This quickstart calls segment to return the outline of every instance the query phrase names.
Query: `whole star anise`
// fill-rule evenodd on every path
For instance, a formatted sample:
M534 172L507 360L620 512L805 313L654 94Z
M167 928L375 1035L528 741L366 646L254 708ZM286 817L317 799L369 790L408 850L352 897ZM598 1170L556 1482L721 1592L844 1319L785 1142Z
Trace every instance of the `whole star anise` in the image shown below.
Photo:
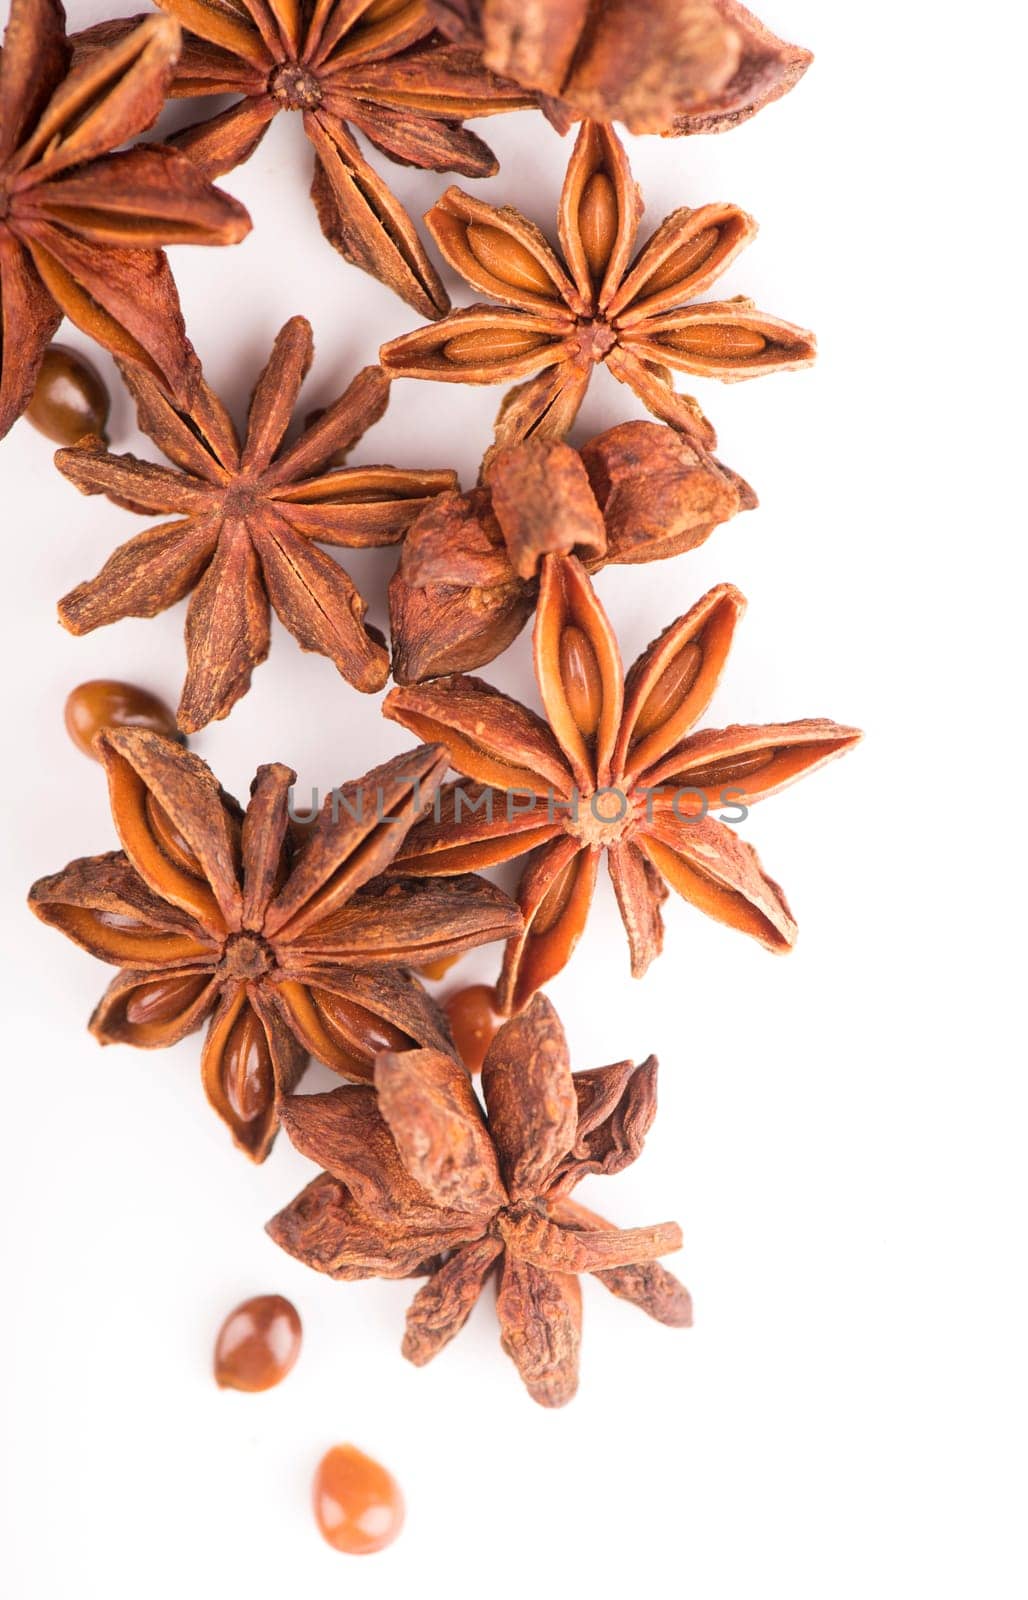
M636 1160L655 1115L657 1061L652 1057L637 1069L631 1061L572 1075L564 1033L549 1001L538 995L525 1011L498 1030L481 1071L485 1116L467 1074L451 1056L434 1049L382 1053L375 1063L376 1090L354 1088L285 1100L281 1119L296 1148L327 1169L267 1226L276 1243L309 1266L343 1280L409 1277L434 1256L446 1256L410 1305L402 1353L417 1366L426 1364L460 1331L491 1274L498 1276L497 1311L503 1348L514 1361L533 1400L551 1408L568 1403L577 1389L582 1307L578 1275L586 1272L669 1327L689 1327L692 1317L689 1293L656 1259L682 1245L676 1223L621 1231L571 1199L572 1191L588 1173L616 1174Z
M498 656L518 634L536 606L540 562L547 553L575 553L591 573L610 563L638 563L662 559L700 546L720 523L757 503L747 484L673 430L655 423L635 422L609 429L578 451L566 444L538 439L494 453L485 470L482 484L467 495L454 491L437 497L410 528L389 593L394 677L400 684L475 669Z
M517 890L525 925L508 943L498 992L503 1011L514 1010L567 963L586 923L601 855L605 852L631 951L633 976L641 976L663 946L661 907L669 886L704 912L780 953L793 947L797 929L782 891L763 871L756 852L712 811L751 806L854 746L860 733L825 720L690 732L715 692L745 600L732 586L718 585L660 635L624 676L616 639L582 565L572 556L544 557L533 643L538 687L549 722L477 678L458 676L390 692L383 712L423 738L447 745L453 767L471 781L445 790L434 814L412 830L397 858L396 869L420 875L476 870L534 852Z
M92 1017L89 1029L102 1044L121 1042L152 1049L175 1043L208 1021L201 1071L208 1099L242 1150L257 1162L265 1159L277 1128L279 1097L295 1088L309 1053L346 1077L368 1079L376 1052L411 1047L451 1048L444 1020L416 979L402 969L508 936L521 920L508 898L484 881L467 876L426 894L424 884L381 880L408 828L430 802L446 768L446 752L430 747L407 753L328 796L317 817L301 828L290 825L289 792L296 775L281 764L259 768L245 816L199 758L158 734L136 729L101 731L94 744L106 769L121 851L79 860L33 885L28 902L36 914L94 955L121 968Z
M462 126L463 120L535 105L535 96L491 74L476 51L440 39L422 0L297 0L292 4L265 4L263 0L158 0L187 29L181 62L170 91L174 97L241 95L231 108L176 135L174 142L212 178L248 160L279 111L298 111L316 156L312 195L324 237L348 260L385 283L423 315L436 318L448 309L449 299L405 208L362 154L350 127L359 129L381 153L404 165L480 178L496 173L498 164L487 144ZM110 30L103 26L80 39L106 38Z
M808 51L779 39L737 0L428 0L430 13L446 36L481 49L487 65L503 76L539 91L544 112L562 133L577 119L624 122L633 133L685 134L723 131L739 124L794 87L813 59Z
M76 635L128 616L153 616L192 592L186 623L188 670L178 714L179 725L189 733L226 714L249 687L252 670L268 656L270 608L304 649L328 656L347 680L362 692L378 692L387 682L390 661L380 635L364 626L366 604L341 566L317 548L317 543L362 548L396 543L432 496L457 484L453 472L334 465L386 411L390 385L380 367L365 368L335 403L316 417L294 444L280 448L314 352L310 325L300 316L285 324L252 396L244 445L220 401L199 376L191 405L177 410L147 376L124 367L123 375L137 403L140 425L178 469L112 454L95 438L56 453L57 467L85 494L105 493L112 502L143 513L166 512L178 519L151 528L117 549L96 578L73 589L59 604L60 621Z
M747 299L687 304L707 290L756 234L756 223L736 207L716 204L670 214L632 260L643 205L623 147L610 127L586 122L579 133L563 187L558 220L562 257L557 256L539 229L512 207L494 208L451 186L425 219L444 257L471 285L505 304L473 306L383 345L379 358L391 376L489 385L539 375L506 397L497 424L497 442L510 445L539 433L563 439L577 415L596 363L605 363L614 376L631 387L654 414L712 449L716 433L692 399L675 392L669 368L726 382L810 365L816 348L812 334L761 312Z
M175 392L187 393L196 368L169 265L160 246L167 243L222 244L235 243L249 231L249 216L239 204L212 186L181 153L153 144L111 154L156 121L180 48L180 27L167 18L144 19L116 43L69 70L70 53L60 0L12 0L0 68L0 437L28 405L47 344L64 315L115 354L138 361Z

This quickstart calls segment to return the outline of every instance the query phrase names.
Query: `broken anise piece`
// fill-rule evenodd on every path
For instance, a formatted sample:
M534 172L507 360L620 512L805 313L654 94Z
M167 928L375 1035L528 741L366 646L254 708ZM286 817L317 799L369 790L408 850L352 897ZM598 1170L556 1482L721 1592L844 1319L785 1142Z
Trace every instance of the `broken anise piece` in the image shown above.
M151 16L124 30L121 38L72 67L60 0L12 0L0 68L0 438L29 403L47 345L64 315L115 354L139 361L177 393L187 393L196 362L185 334L177 292L162 245L184 243L216 245L238 242L251 227L244 208L209 183L184 155L156 143L118 150L157 120L180 48L180 29L172 19Z
M208 1099L242 1150L257 1162L265 1159L278 1126L277 1099L295 1088L309 1053L346 1077L370 1079L374 1056L384 1049L451 1048L444 1020L406 967L511 935L521 919L508 898L485 881L465 876L444 888L380 879L412 823L430 802L446 769L446 752L429 746L401 756L329 795L298 846L289 825L289 792L296 774L278 763L259 768L245 815L220 789L205 762L158 734L139 730L108 730L95 741L108 775L112 812L123 850L72 862L64 871L35 883L29 895L32 910L95 956L121 968L94 1013L89 1028L99 1041L155 1048L176 1043L209 1018L201 1071Z
M343 568L316 545L362 548L395 544L433 495L456 486L453 472L325 465L355 444L387 408L390 384L379 366L364 368L337 402L321 412L293 444L281 446L313 354L311 328L302 316L284 326L254 391L243 445L223 405L198 375L192 405L178 410L139 369L122 371L137 404L140 425L174 465L170 468L111 453L95 438L56 453L56 465L85 494L105 493L112 502L142 513L164 512L177 519L154 526L115 550L97 577L73 589L59 604L60 621L77 636L127 616L152 617L193 591L185 624L188 670L178 714L179 726L190 733L225 715L249 688L252 670L267 657L271 608L303 649L326 655L353 686L369 694L385 687L390 661L380 635L363 623L367 606Z
M447 37L482 49L484 63L503 76L539 91L544 112L562 133L576 120L621 121L634 133L682 134L723 131L737 125L792 89L813 60L809 52L779 39L737 0L428 0L428 10Z
M568 445L539 438L491 454L480 485L466 495L455 490L436 498L411 527L389 593L394 679L403 684L477 668L499 656L527 622L536 604L540 563L546 553L575 553L591 573L610 563L640 563L669 557L700 546L718 525L758 502L747 484L671 428L640 420L609 429L578 451Z
M309 1266L339 1279L404 1278L433 1256L446 1256L416 1295L408 1311L403 1354L419 1367L433 1358L463 1327L489 1276L498 1277L497 1312L504 1351L513 1359L532 1398L544 1406L563 1406L576 1393L582 1309L578 1274L587 1273L667 1326L688 1327L693 1317L688 1292L657 1260L682 1245L681 1230L672 1223L620 1231L570 1198L581 1178L593 1173L616 1174L637 1159L655 1114L657 1062L652 1056L638 1068L630 1061L572 1075L564 1033L550 1002L538 995L524 1012L504 1025L491 1043L482 1069L483 1112L467 1074L451 1056L434 1049L382 1053L374 1065L377 1094L365 1087L286 1099L281 1120L297 1149L326 1168L267 1228L276 1243Z
M468 779L444 790L433 814L412 830L397 857L396 871L432 875L477 870L533 852L517 892L525 923L508 944L498 990L502 1010L512 1011L565 966L585 926L601 855L606 856L638 978L663 947L661 905L670 887L715 919L754 937L773 952L787 951L795 942L796 926L780 887L764 873L755 851L710 811L752 806L851 748L861 735L826 719L690 732L713 697L745 600L731 585L718 585L657 638L624 676L616 638L582 565L572 556L545 556L534 633L535 672L548 721L476 678L457 676L390 691L383 713L431 742L448 746L453 767Z
M470 285L504 304L478 304L384 344L379 356L390 376L476 384L507 383L537 375L505 396L497 423L497 442L510 445L537 434L563 439L576 417L597 362L633 389L651 412L709 449L717 442L714 431L694 400L675 391L669 368L727 382L811 365L816 346L812 334L759 311L749 299L690 303L712 286L756 234L756 223L736 206L717 204L672 212L632 259L643 205L624 148L609 126L585 122L580 132L565 177L558 217L561 257L532 222L511 207L495 208L451 186L425 219L445 259Z

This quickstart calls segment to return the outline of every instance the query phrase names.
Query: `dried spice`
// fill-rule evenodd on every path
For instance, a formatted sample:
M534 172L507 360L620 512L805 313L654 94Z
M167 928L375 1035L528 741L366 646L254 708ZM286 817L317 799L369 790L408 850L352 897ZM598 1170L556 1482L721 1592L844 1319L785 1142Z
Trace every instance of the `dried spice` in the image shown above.
M405 967L510 935L521 919L509 899L485 881L466 876L440 888L380 878L413 822L430 802L446 769L445 751L427 747L399 757L328 796L299 847L289 824L289 791L296 774L279 764L259 768L245 817L199 758L156 733L118 729L100 733L96 745L107 772L113 816L123 850L74 861L64 870L33 885L30 908L92 954L121 968L93 1015L89 1029L99 1041L157 1048L176 1043L208 1021L201 1066L207 1097L241 1149L257 1162L265 1159L278 1126L278 1098L294 1089L310 1054L344 1076L368 1080L378 1051L411 1047L452 1048L442 1015Z
M249 687L252 670L268 655L271 608L303 649L326 655L353 686L366 693L381 691L387 681L390 661L380 634L364 625L366 604L341 566L317 548L318 543L360 549L395 544L432 496L457 484L453 472L325 465L329 458L351 448L386 410L390 386L380 367L366 367L293 444L282 443L313 354L311 328L300 316L284 326L254 391L243 445L225 408L200 377L190 407L177 409L139 370L122 369L138 408L140 426L174 464L174 469L110 453L95 439L56 454L59 470L85 494L104 493L114 503L143 513L164 512L178 519L150 528L116 550L96 578L73 589L59 604L60 621L77 636L127 616L154 616L192 592L186 622L188 669L178 713L179 726L188 733L226 715Z
M302 1346L302 1327L299 1315L290 1301L279 1295L264 1295L251 1298L237 1306L225 1320L217 1336L214 1359L214 1375L217 1386L249 1393L266 1391L282 1382L296 1364Z
M756 223L737 207L721 204L677 210L666 219L632 259L643 205L622 145L608 126L583 124L566 175L558 213L559 257L534 224L511 207L494 208L451 186L425 219L444 258L473 287L503 304L473 306L383 345L379 358L391 376L476 384L498 384L530 379L506 396L497 423L497 442L511 445L537 434L563 439L576 417L597 362L633 389L651 412L710 450L717 441L714 431L694 400L675 391L670 369L728 382L811 365L816 347L811 333L759 311L749 299L690 303L709 290L755 235Z
M350 262L380 279L423 315L433 318L448 310L449 299L407 212L379 174L366 162L351 129L359 129L379 152L404 165L481 179L498 171L496 160L486 143L462 126L462 121L535 105L535 96L487 71L478 52L440 39L422 0L303 0L291 5L266 5L260 0L161 0L162 8L179 18L187 32L181 60L170 91L176 97L222 95L241 96L229 109L174 136L174 142L210 177L222 175L249 158L280 110L298 111L316 158L311 196L325 237ZM78 36L87 48L123 27L114 23Z
M642 976L663 945L661 906L671 888L714 919L749 935L774 952L787 951L795 942L796 926L780 887L764 873L755 851L711 810L752 806L853 747L860 733L824 719L690 732L714 696L745 601L734 587L719 584L659 636L624 675L615 635L578 559L551 555L544 559L534 638L535 673L548 722L479 679L455 675L424 686L393 689L383 712L424 739L447 745L453 767L471 781L449 785L432 815L412 830L397 858L396 871L434 875L485 868L533 852L517 891L525 925L508 944L498 991L502 1011L515 1009L565 966L585 925L601 856L605 851L631 953L633 976Z
M635 133L685 134L722 131L734 127L794 87L813 59L807 50L783 42L736 0L428 0L429 11L442 31L455 40L481 49L486 64L499 74L539 91L544 112L562 133L576 120L622 121Z
M60 445L72 445L86 435L104 436L110 410L110 398L107 388L94 365L76 350L62 344L49 344L44 353L32 395L24 413L26 420L47 438Z
M61 0L13 0L0 68L0 435L5 435L31 398L47 344L64 314L91 337L122 357L138 361L175 392L187 393L196 363L186 338L177 294L162 244L234 244L250 230L246 210L209 183L184 155L156 143L117 151L157 119L180 49L180 27L171 19L151 16L124 30L120 39L71 67Z
M578 451L566 444L540 439L492 453L480 485L467 496L456 491L439 496L412 524L389 593L394 677L401 685L476 668L494 659L513 641L535 609L540 562L547 553L575 553L591 573L610 563L632 564L667 558L701 545L718 525L758 502L747 484L674 430L655 423L636 422L609 429Z
M312 1489L313 1510L320 1532L330 1547L343 1553L361 1555L377 1553L392 1543L402 1530L405 1518L404 1498L396 1480L383 1466L349 1443L329 1450L319 1463Z
M183 739L177 728L173 712L159 697L136 685L117 680L97 679L81 683L68 695L64 711L65 726L72 741L81 752L95 760L101 759L93 744L100 729L111 728L141 727L179 741Z
M534 1399L545 1406L565 1405L577 1389L581 1315L580 1273L591 1273L613 1292L670 1326L689 1326L692 1309L687 1291L657 1261L681 1246L681 1230L673 1223L621 1231L570 1198L580 1179L592 1173L616 1174L636 1160L655 1114L657 1062L652 1057L639 1068L629 1061L573 1075L562 1027L549 1001L540 996L498 1032L482 1069L484 1115L466 1072L450 1056L431 1049L382 1053L375 1066L377 1094L365 1087L286 1100L282 1121L297 1148L326 1169L267 1228L274 1242L315 1269L344 1280L408 1277L433 1257L444 1256L410 1305L402 1353L419 1367L433 1358L462 1328L490 1275L498 1278L497 1312L503 1345Z

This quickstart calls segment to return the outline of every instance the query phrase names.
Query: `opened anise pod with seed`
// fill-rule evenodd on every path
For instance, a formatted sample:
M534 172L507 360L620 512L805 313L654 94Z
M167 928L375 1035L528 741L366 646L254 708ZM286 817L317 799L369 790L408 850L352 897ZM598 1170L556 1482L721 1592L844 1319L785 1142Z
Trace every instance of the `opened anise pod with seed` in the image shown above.
M64 315L115 354L138 361L176 392L187 394L195 368L170 268L161 246L174 243L217 245L236 243L250 230L249 217L239 204L213 187L182 154L156 143L118 150L157 120L180 49L180 27L169 18L150 17L127 29L120 40L73 67L60 0L12 0L0 65L0 435L7 432L31 398L45 350Z
M97 438L60 451L55 458L59 470L85 494L104 493L114 503L142 513L164 512L178 519L152 527L117 549L95 579L81 584L59 602L60 621L78 635L128 616L152 617L191 593L186 622L188 669L178 713L179 726L188 733L226 715L249 688L252 670L268 656L271 608L303 649L326 655L353 686L368 694L382 690L389 676L389 657L380 634L365 625L366 604L341 566L317 548L318 543L361 549L395 544L433 496L457 485L453 472L404 470L387 466L347 467L336 464L387 408L390 384L379 366L365 368L336 402L316 417L293 444L281 446L313 354L311 328L298 316L284 326L254 391L242 445L222 403L198 375L192 405L177 409L148 377L125 366L123 376L137 404L140 426L175 465L161 466L109 452Z
M573 556L545 556L534 633L535 672L548 721L479 679L456 676L390 691L383 712L424 739L448 746L453 767L467 779L446 789L432 815L412 830L393 864L399 872L434 875L482 869L532 852L517 893L525 924L508 942L498 993L502 1011L516 1010L567 963L586 923L601 855L605 853L631 951L633 976L641 976L663 946L661 907L670 887L704 912L780 953L793 947L797 929L781 888L764 872L755 851L711 811L752 806L853 747L860 733L826 720L691 731L714 695L745 600L734 587L718 585L655 640L625 675L615 635L580 562Z
M352 1088L285 1100L281 1120L296 1148L326 1169L267 1228L276 1243L312 1268L343 1280L409 1277L444 1256L410 1305L402 1353L416 1365L425 1365L461 1330L489 1277L498 1279L496 1308L504 1351L512 1358L533 1400L552 1408L569 1402L577 1388L582 1305L578 1276L586 1272L669 1327L688 1327L693 1317L688 1292L657 1260L683 1243L677 1224L620 1230L570 1198L581 1179L592 1173L615 1174L637 1159L655 1115L657 1062L653 1057L637 1068L631 1061L572 1075L564 1032L550 1003L538 995L525 1011L498 1030L482 1067L484 1114L467 1073L450 1055L435 1049L382 1053L374 1064L376 1089Z
M633 133L685 134L726 131L792 89L813 60L809 52L779 39L737 0L428 0L428 10L448 37L480 47L486 64L507 78L539 91L542 109L562 133L576 120L623 121Z
M811 365L816 350L813 334L757 310L747 298L689 304L713 285L756 234L756 223L735 206L720 204L672 212L633 257L643 206L624 148L610 128L587 122L581 129L567 171L558 212L559 258L537 226L511 207L496 208L451 187L425 217L445 260L473 287L503 303L473 306L383 345L379 356L390 376L475 384L500 384L531 378L504 398L496 428L498 444L514 444L539 433L563 439L572 426L598 362L631 387L651 412L710 450L716 434L694 400L675 391L670 369L727 382Z
M389 592L394 678L402 684L476 668L497 657L516 637L535 609L541 559L548 553L575 553L591 573L609 563L634 564L666 558L700 546L720 523L757 503L747 484L673 430L655 423L633 422L608 430L577 451L566 444L538 439L494 453L477 488L465 495L453 490L436 498L411 527Z
M245 1154L263 1161L278 1128L278 1098L294 1089L310 1054L347 1078L369 1079L377 1052L413 1048L452 1049L444 1018L407 968L512 935L521 918L508 898L486 881L465 875L444 886L381 879L408 830L430 802L446 770L446 752L429 746L399 757L328 796L319 814L302 828L291 825L288 796L296 774L279 764L259 768L245 815L218 785L206 763L163 736L142 730L105 730L94 741L108 776L113 817L123 850L80 860L32 886L29 904L35 913L95 956L121 968L92 1017L90 1030L100 1042L156 1048L175 1043L208 1022L201 1072L209 1101Z

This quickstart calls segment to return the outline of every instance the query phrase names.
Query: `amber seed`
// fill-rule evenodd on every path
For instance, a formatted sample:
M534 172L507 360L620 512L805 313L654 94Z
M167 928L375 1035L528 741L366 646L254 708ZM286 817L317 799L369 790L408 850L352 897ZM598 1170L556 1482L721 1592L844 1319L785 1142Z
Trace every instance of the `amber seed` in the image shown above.
M670 254L647 280L643 289L647 296L664 290L694 274L710 257L717 245L720 237L720 228L709 227Z
M605 273L616 241L619 211L616 189L610 177L601 171L593 174L584 186L579 207L579 230L589 270L594 281L601 279Z
M698 324L664 334L661 343L676 351L706 359L723 360L731 359L740 360L752 358L763 352L767 346L767 340L756 330L732 324Z
M660 676L640 710L634 729L634 738L644 737L661 725L673 712L677 711L695 682L703 662L703 651L699 645L692 643L684 647L672 660Z
M202 867L182 834L172 821L166 810L149 790L145 799L145 813L153 836L162 853L173 863L192 876L202 877Z
M415 969L419 976L430 981L438 981L444 978L456 963L461 959L461 955L457 954L426 963Z
M480 223L470 223L466 229L466 240L472 254L489 273L512 288L526 290L553 298L556 292L553 283L541 264L524 245L497 227Z
M64 714L66 729L75 746L92 759L98 759L92 741L102 728L145 728L184 743L177 729L174 713L160 698L146 690L130 683L115 680L97 679L82 683L72 690L65 703Z
M100 374L88 359L69 347L52 343L45 352L32 397L24 414L36 429L49 439L62 446L71 447L85 436L92 434L103 436L109 415L110 397Z
M602 678L595 649L585 632L574 624L569 624L562 630L559 649L561 679L569 708L578 729L586 738L593 738L598 727L602 705Z
M299 1356L302 1340L302 1324L298 1313L290 1301L279 1295L262 1295L244 1301L231 1312L220 1328L215 1345L214 1374L218 1386L248 1392L263 1392L279 1384L293 1368Z
M545 335L532 331L514 328L482 329L458 335L448 340L442 348L443 357L459 365L502 362L515 359L545 345L548 341Z
M568 907L577 878L579 865L579 859L576 855L546 892L531 923L530 932L532 936L541 936L551 931L557 924Z
M459 1057L469 1073L473 1075L480 1072L487 1052L494 1036L505 1019L496 1011L496 992L490 985L476 984L454 992L444 1000L443 1009L449 1023Z
M393 16L410 4L412 0L372 0L372 4L363 12L359 19L360 26L364 26L370 23L377 23Z
M157 979L134 990L124 1009L126 1021L135 1026L155 1025L170 1021L186 1012L211 980L209 972L195 975Z
M403 1496L395 1479L385 1468L352 1445L345 1443L329 1450L319 1464L313 1481L313 1510L320 1532L332 1548L348 1554L371 1554L384 1549L397 1538L403 1527L405 1512Z
M230 1107L240 1122L249 1123L259 1116L269 1103L273 1089L273 1070L270 1052L263 1024L247 1005L233 1024L225 1045L222 1062L222 1081Z
M698 788L713 788L756 773L763 770L771 764L778 752L775 748L749 751L682 774L682 783Z

